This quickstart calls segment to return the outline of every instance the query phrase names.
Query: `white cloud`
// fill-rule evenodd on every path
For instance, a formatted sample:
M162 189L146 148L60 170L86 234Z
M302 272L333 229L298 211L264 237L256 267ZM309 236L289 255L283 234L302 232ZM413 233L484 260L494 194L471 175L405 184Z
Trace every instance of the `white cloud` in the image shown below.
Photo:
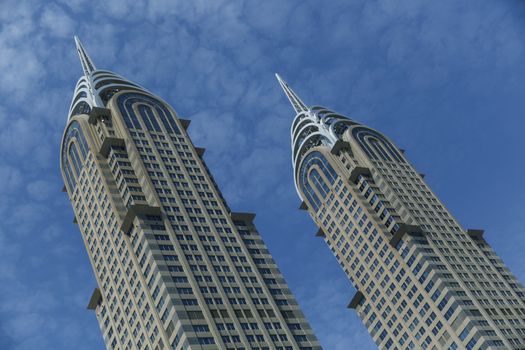
M34 198L40 201L46 200L54 193L62 189L57 188L57 183L52 182L45 180L37 180L27 184L26 189L29 194Z
M79 12L85 9L86 3L87 5L90 1L88 0L58 0L59 3L63 5L68 7L71 10L75 12Z
M286 1L265 2L185 1L61 1L60 5L7 0L0 9L0 68L2 105L0 109L0 211L12 213L0 226L0 291L9 296L2 304L17 305L26 298L33 307L39 297L47 301L48 309L32 310L0 307L0 328L16 336L25 324L29 334L14 339L20 348L71 348L78 338L100 341L96 321L83 314L87 295L79 295L79 288L88 293L94 283L77 229L71 225L71 209L59 187L58 148L73 87L81 72L71 36L77 31L96 64L123 74L162 96L193 121L190 132L197 146L209 149L205 158L231 204L241 208L272 202L266 213L298 200L292 186L289 129L293 114L273 77L274 71L279 71L300 91L305 91L306 102L324 104L362 115L357 119L389 122L399 105L416 109L430 101L417 99L422 93L432 91L439 102L439 89L448 84L469 81L468 88L482 90L496 78L505 77L523 61L523 33L506 4L489 1L468 2L438 1L423 5L417 1L366 1L313 3ZM368 338L359 322L345 307L350 295L338 291L347 289L347 281L320 274L317 285L310 292L300 291L302 303L326 348L337 349L359 348L359 338ZM90 328L85 330L63 315L58 304L62 298L78 312L73 314ZM504 248L509 260L522 279L524 271L519 269L519 250ZM405 117L395 120L396 125L422 123ZM504 233L516 240L518 226ZM20 259L21 245L32 259ZM34 282L37 278L50 279L48 286ZM417 143L421 135L413 135L406 142ZM297 261L290 259L286 266L295 268ZM289 233L285 227L282 232L262 234L284 235ZM279 219L286 223L287 215L279 212ZM55 323L42 323L52 317Z
M244 147L246 143L245 135L243 134L240 123L232 113L226 113L216 110L206 110L191 116L192 124L189 130L195 144L201 147L204 146L211 149L210 151L219 155L229 157L235 155L230 153L234 148L240 152L245 153ZM225 152L229 154L224 155Z
M41 16L41 24L51 35L56 36L62 38L69 38L74 35L73 31L75 27L73 20L58 6L54 4L46 5Z
M42 127L41 122L37 119L24 118L19 116L15 117L13 116L5 128L0 131L0 152L17 156L24 156L41 146L46 144L44 136L46 132Z
M0 92L13 94L18 100L28 91L32 91L38 85L38 81L43 75L43 67L33 51L29 47L24 44L17 47L10 44L5 39L0 33L0 72L2 76L2 83L0 87Z
M1 183L0 190L2 192L12 192L16 190L20 185L22 181L22 175L20 171L16 168L12 166L4 164L0 164L0 185Z

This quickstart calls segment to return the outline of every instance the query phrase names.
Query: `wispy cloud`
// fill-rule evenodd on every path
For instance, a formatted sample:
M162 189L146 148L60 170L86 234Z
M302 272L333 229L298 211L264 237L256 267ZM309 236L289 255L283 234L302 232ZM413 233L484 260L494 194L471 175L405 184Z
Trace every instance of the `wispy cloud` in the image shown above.
M45 6L40 19L42 28L52 36L56 36L62 38L69 38L73 35L73 31L75 27L74 21L67 15L65 11L61 9L58 5L53 4Z
M0 293L5 297L0 306L0 347L11 349L84 347L88 350L102 346L96 320L83 309L94 282L77 227L71 223L72 214L58 171L59 144L73 87L81 72L71 37L74 32L81 36L97 66L123 74L169 101L182 117L194 120L189 130L196 145L207 148L206 160L234 210L257 210L259 227L326 349L374 349L359 320L345 307L352 291L322 241L311 238L315 230L305 213L296 211L298 202L291 173L289 128L293 114L272 75L280 71L309 104L324 104L386 132L400 143L461 220L489 228L488 236L523 281L525 273L520 267L520 255L509 242L520 241L520 224L502 229L499 237L500 218L513 219L507 212L516 212L525 196L520 175L524 169L517 156L525 144L519 130L523 130L524 34L522 23L524 8L520 1L367 1L361 0L328 2L300 1L229 2L225 1L71 1L41 2L5 0L0 9L0 106L0 211L7 216L0 225ZM487 165L498 159L498 167Z

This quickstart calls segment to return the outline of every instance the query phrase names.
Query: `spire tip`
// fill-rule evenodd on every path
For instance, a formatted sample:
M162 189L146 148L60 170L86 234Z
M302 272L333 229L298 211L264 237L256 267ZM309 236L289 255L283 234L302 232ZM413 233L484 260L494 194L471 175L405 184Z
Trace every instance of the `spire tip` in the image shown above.
M303 112L308 110L308 108L301 100L297 95L281 77L278 73L274 73L281 87L285 93L292 106L296 112L297 113Z
M82 65L82 68L86 77L96 70L96 68L90 57L89 57L80 40L77 35L74 35L74 38L76 46L77 51Z

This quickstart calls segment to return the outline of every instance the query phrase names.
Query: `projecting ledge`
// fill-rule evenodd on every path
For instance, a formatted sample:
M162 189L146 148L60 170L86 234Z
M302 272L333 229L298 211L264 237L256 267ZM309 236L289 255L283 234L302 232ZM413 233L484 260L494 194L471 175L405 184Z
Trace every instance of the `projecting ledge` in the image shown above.
M421 233L423 232L420 226L416 225L412 225L401 223L400 225L399 223L399 228L396 232L392 237L389 242L391 246L396 247L397 245L401 240L405 234L416 234Z
M478 229L467 229L466 234L473 238L483 238L484 232L484 230Z
M90 112L89 115L88 122L93 125L96 124L99 119L109 119L111 116L111 112L109 109L101 107L93 107Z
M369 168L363 167L354 167L356 168L352 169L349 179L351 183L355 183L355 182L360 174L361 175L371 176L371 172Z
M198 156L202 158L202 156L203 156L205 152L205 148L196 147L195 149Z
M231 215L232 220L236 220L241 221L252 223L256 215L257 214L252 213L238 212L233 212L229 215Z
M337 140L333 146L330 151L332 154L336 155L342 150L347 150L351 152L351 147L349 143L345 141L339 140Z
M140 215L161 215L161 211L159 207L149 206L151 205L137 204L133 204L128 210L124 218L120 228L123 233L127 235L129 231L135 218Z
M99 154L100 154L106 158L107 158L108 155L111 148L111 146L115 146L124 147L125 143L124 139L115 137L106 137L103 141L103 142L99 150Z
M302 201L299 207L300 210L308 210L307 204L303 201Z
M185 131L186 130L187 130L191 122L191 120L185 119L179 119L179 120L181 123Z
M96 310L96 308L100 303L102 300L102 295L99 289L100 288L95 288L93 292L89 302L87 306L87 309L92 310Z
M322 238L326 237L326 236L323 230L321 229L323 228L319 228L315 236L318 237L324 237Z
M353 297L349 303L347 307L350 309L355 309L359 304L364 297L364 295L362 292L358 291L357 290Z

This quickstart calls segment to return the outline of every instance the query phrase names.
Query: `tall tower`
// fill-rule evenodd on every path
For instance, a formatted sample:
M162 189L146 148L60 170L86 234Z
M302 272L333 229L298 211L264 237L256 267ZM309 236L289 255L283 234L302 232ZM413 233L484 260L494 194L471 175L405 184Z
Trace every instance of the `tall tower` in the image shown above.
M277 76L279 82L296 113L291 130L294 177L297 192L302 200L301 209L306 209L320 230L316 233L326 242L357 291L347 307L355 309L380 349L525 349L525 290L483 238L483 230L463 229L428 186L422 177L408 161L403 152L381 133L322 107L307 107L283 80Z
M322 349L253 223L254 214L231 212L203 160L204 149L194 147L186 131L190 121L180 119L168 104L138 85L112 72L97 69L79 40L75 38L84 74L77 83L61 145L61 169L65 184L98 284L87 307L95 311L107 349L159 350L164 349L281 349Z

